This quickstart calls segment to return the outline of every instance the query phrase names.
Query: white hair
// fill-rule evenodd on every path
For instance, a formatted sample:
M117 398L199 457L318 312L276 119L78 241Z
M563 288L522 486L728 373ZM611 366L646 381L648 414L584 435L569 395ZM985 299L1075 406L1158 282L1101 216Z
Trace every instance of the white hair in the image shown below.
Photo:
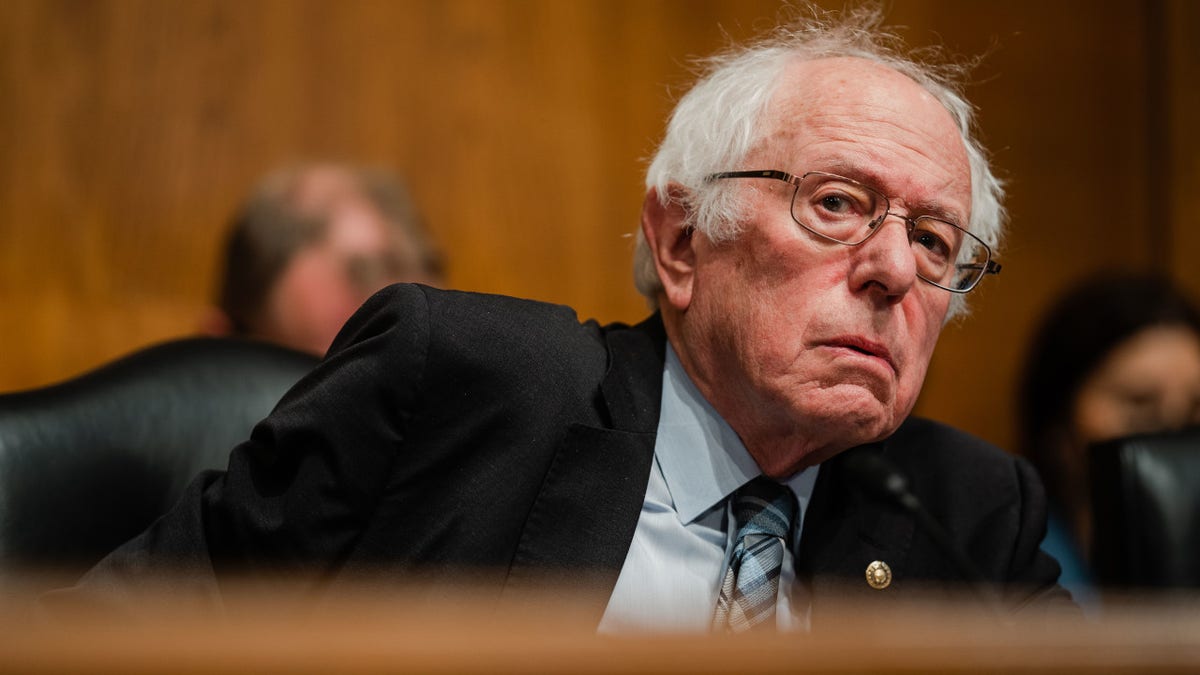
M836 57L856 57L879 63L910 77L945 106L957 125L966 149L971 173L971 211L968 229L996 252L1000 243L1006 219L1002 183L992 173L986 151L974 135L974 108L960 92L969 64L935 64L936 49L903 52L900 38L881 29L883 15L877 6L855 8L837 16L813 8L807 16L780 28L759 41L703 60L699 81L679 101L670 119L665 136L648 169L645 187L654 189L664 205L677 198L688 214L685 226L695 228L715 242L731 240L739 234L743 206L729 181L706 181L708 174L735 169L770 131L762 121L786 67L795 62ZM639 228L634 258L634 278L637 289L655 306L662 288L647 241ZM946 320L965 312L964 295L954 293ZM674 184L685 189L672 194L667 187Z

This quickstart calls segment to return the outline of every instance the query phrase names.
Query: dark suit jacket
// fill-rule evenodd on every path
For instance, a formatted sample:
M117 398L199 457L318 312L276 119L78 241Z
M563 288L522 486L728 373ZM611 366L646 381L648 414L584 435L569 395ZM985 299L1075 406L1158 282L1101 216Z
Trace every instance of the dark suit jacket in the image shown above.
M657 315L635 327L579 322L571 309L529 301L400 285L381 291L348 323L325 361L295 387L232 454L227 472L203 473L173 511L86 576L81 588L132 589L142 576L170 564L189 567L189 591L215 598L222 580L243 572L271 576L291 572L320 585L368 574L419 580L433 588L464 576L507 591L559 581L586 585L595 592L597 620L620 571L639 516L654 452L666 337ZM885 443L850 450L822 466L799 548L798 577L811 585L815 623L824 605L838 598L861 596L882 601L904 597L927 582L959 581L955 569L909 517L858 495L845 481L841 458L855 452L884 452L909 474L916 493L1014 607L1054 590L1058 566L1038 550L1045 522L1043 493L1034 472L1024 461L947 427L914 418ZM874 559L887 562L895 575L891 587L879 592L866 585L865 569Z

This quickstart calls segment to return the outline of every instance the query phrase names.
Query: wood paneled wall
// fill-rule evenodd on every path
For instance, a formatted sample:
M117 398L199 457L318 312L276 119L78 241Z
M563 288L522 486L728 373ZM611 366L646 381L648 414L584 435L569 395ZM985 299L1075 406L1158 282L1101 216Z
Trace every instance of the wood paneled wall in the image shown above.
M236 203L263 171L300 158L331 158L390 167L407 176L436 236L449 255L451 286L569 303L586 317L636 322L646 311L630 282L629 259L642 196L642 174L675 97L690 81L688 61L768 26L781 8L777 2L740 0L81 0L6 0L0 14L0 391L60 380L151 342L192 333L212 291L218 243ZM1200 13L1188 0L1120 1L896 0L889 15L914 44L942 43L958 54L988 53L972 90L985 138L1010 189L1013 226L1000 278L989 279L974 299L974 316L946 330L919 410L1009 446L1013 378L1033 318L1063 284L1095 266L1167 264L1199 290L1196 192L1200 141L1193 118L1200 75L1193 35ZM1159 203L1172 221L1154 218Z

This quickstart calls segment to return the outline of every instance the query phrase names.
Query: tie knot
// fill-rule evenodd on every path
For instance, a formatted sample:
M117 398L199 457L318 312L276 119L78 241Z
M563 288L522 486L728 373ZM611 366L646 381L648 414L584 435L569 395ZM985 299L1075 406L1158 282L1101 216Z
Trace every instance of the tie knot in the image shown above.
M734 515L739 527L737 536L739 540L749 535L763 535L781 538L786 541L789 537L792 522L797 510L795 495L787 486L781 485L763 476L759 476L738 490L734 502Z

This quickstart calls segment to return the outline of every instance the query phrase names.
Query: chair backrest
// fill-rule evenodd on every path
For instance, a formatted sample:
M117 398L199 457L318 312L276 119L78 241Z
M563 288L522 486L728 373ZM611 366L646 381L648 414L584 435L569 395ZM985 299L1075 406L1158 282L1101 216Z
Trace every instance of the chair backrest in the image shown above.
M1093 516L1093 564L1099 584L1109 587L1169 588L1200 588L1200 427L1184 431L1132 437L1099 444L1090 450L1089 460Z
M203 469L225 468L230 450L247 437L256 422L267 415L285 391L316 364L315 357L264 343L226 338L186 338L149 347L70 380L43 388L0 395L0 573L29 570L61 576L81 573L114 548L139 533L173 505L191 478Z

